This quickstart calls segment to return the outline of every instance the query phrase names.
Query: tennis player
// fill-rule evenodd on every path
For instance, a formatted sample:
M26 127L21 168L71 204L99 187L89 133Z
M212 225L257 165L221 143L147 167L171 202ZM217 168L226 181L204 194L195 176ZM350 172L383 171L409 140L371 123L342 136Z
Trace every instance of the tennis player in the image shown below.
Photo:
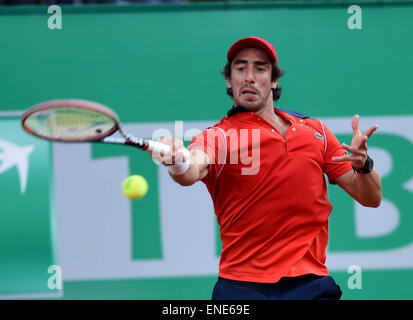
M189 145L190 157L186 157L180 150L183 146L182 140L167 138L159 141L174 147L172 156L153 156L168 167L172 178L181 185L190 185L200 180L205 184L212 198L220 230L222 246L218 277L211 299L340 299L342 292L329 273L325 263L328 238L328 220L332 207L327 196L326 175L330 184L337 184L364 207L379 207L381 200L381 180L367 152L367 140L379 126L374 125L363 134L358 127L359 116L355 115L352 121L353 135L351 145L341 144L323 122L292 111L274 108L274 101L279 99L281 92L278 82L283 72L279 69L276 51L272 44L258 37L247 37L234 43L227 53L227 63L223 72L226 82L227 92L233 99L234 105L218 123L197 135Z

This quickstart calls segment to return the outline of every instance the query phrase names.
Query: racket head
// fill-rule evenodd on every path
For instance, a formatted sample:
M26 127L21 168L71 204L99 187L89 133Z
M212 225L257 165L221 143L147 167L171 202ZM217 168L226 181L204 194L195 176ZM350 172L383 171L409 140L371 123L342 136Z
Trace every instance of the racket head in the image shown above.
M61 99L57 100L53 100L40 103L30 108L24 112L21 118L22 127L29 133L44 139L55 141L68 142L83 142L98 141L112 134L119 129L119 118L111 109L101 104L87 100L73 99Z

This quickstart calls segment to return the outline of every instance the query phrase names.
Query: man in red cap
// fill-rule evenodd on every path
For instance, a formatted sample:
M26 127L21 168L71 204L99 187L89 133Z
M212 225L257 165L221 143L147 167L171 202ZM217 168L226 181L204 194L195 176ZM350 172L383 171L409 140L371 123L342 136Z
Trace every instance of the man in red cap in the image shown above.
M212 299L340 299L342 290L329 275L325 262L328 237L328 218L333 206L328 201L325 173L330 184L337 184L363 206L378 207L381 201L381 184L379 175L373 167L373 161L367 154L367 140L379 126L375 125L362 134L358 126L359 116L355 115L352 122L353 138L350 146L340 143L331 131L320 121L293 111L274 108L274 101L279 99L281 92L278 82L283 73L278 66L277 54L272 44L258 37L248 37L233 43L227 54L227 64L223 70L228 92L235 104L218 123L197 135L189 145L190 157L186 157L180 150L183 146L182 141L172 138L166 138L160 141L173 146L173 154L162 156L151 155L168 167L171 177L181 185L190 185L200 180L206 185L213 201L222 240L219 276L212 295Z

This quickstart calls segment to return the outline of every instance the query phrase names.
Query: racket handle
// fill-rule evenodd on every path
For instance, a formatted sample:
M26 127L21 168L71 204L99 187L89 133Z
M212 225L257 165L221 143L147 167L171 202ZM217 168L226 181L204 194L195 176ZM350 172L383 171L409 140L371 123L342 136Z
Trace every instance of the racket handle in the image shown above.
M171 152L171 147L165 144L161 143L151 140L147 140L147 150L154 152L162 153L167 154ZM190 151L185 148L178 150L178 152L183 152L185 162L186 161L189 161L190 155Z
M151 140L147 140L147 150L150 151L154 152L167 154L171 152L171 147L165 144L161 143Z

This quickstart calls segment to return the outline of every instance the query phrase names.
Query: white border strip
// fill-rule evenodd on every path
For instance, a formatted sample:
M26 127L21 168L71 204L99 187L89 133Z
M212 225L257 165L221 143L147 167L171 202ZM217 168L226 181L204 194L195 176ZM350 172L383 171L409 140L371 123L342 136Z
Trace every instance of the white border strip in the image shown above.
M24 110L15 110L13 111L0 111L0 117L11 117L16 116L14 117L19 117L23 114Z
M8 300L27 299L31 300L36 299L42 299L47 298L45 299L58 298L63 298L63 290L58 291L60 292L54 293L49 293L51 294L43 293L25 294L5 295L0 295L0 300Z

